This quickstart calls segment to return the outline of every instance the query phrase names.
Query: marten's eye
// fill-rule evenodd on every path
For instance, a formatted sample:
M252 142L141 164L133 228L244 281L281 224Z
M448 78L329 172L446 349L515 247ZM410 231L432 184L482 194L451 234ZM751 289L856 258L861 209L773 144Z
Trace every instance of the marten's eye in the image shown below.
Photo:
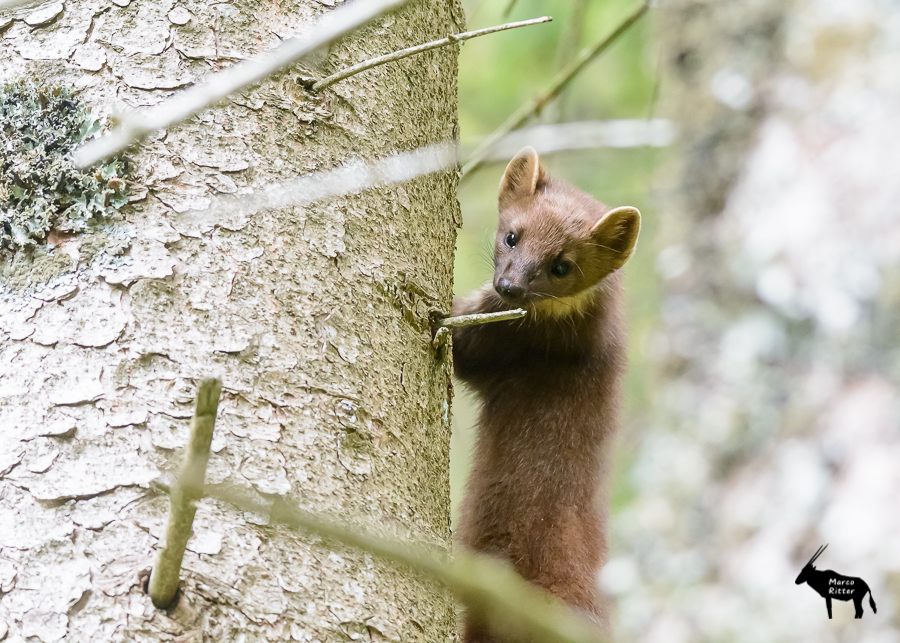
M557 261L553 266L551 270L552 274L556 276L561 278L566 276L570 271L572 265L568 262L564 261Z
M510 248L515 248L517 244L518 240L518 236L513 232L509 232L506 236L504 240L504 244Z

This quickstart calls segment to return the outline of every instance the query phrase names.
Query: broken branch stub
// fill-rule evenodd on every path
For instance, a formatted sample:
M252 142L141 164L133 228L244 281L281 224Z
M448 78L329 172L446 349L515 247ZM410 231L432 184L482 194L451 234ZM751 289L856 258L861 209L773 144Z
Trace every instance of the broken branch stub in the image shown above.
M197 396L195 412L192 419L190 440L180 474L170 490L170 510L164 545L160 549L150 577L148 592L156 608L164 609L170 606L177 592L181 566L187 542L192 532L192 525L196 509L195 501L199 496L195 491L203 486L217 410L221 392L221 381L217 379L206 379L200 385Z
M461 327L501 321L517 319L525 316L528 312L523 309L515 309L507 311L503 311L492 313L481 313L442 318L437 325L440 327L449 328Z
M439 350L450 340L452 328L523 318L528 312L523 309L513 309L513 310L490 313L478 313L438 319L432 326L433 330L432 346L435 350Z

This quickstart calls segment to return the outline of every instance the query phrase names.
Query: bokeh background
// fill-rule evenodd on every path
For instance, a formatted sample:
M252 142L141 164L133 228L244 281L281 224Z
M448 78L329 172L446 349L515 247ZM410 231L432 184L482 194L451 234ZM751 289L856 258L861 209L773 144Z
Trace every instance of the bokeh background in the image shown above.
M533 124L578 123L630 119L610 127L641 128L648 119L663 119L676 135L648 146L626 136L610 138L615 147L556 151L543 157L551 172L612 205L637 205L644 217L639 249L626 268L630 366L613 493L613 529L610 561L598 580L615 601L618 640L675 643L699 641L846 641L876 643L900 641L900 216L900 4L895 0L659 0L647 15L594 63ZM465 0L470 29L550 14L554 22L468 41L461 50L459 95L462 143L473 146L527 99L541 91L566 61L607 34L636 6L635 0ZM464 179L460 192L464 223L457 246L456 293L465 295L491 277L491 241L496 222L496 188L505 163L494 161ZM870 586L879 611L854 621L852 603L835 602L831 622L822 597L793 581L810 556L823 544L830 543L816 566L863 578ZM454 503L458 504L468 463L475 412L471 397L458 385L451 456Z

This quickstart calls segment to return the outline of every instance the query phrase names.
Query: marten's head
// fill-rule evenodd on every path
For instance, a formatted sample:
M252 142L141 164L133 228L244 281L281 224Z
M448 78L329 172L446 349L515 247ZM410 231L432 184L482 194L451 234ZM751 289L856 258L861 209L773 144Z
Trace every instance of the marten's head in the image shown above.
M508 165L500 183L499 202L499 224L495 241L493 287L508 304L555 316L561 316L580 309L603 279L623 266L634 250L640 227L640 212L629 206L611 209L584 193L562 182L550 180L541 166L537 151L527 146Z

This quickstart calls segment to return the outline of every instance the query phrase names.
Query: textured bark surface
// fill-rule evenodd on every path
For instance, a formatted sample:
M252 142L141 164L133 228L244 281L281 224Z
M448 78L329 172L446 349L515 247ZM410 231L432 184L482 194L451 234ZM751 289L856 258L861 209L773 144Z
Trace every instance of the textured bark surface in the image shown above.
M261 493L292 494L302 505L439 544L449 543L448 439L449 366L430 350L429 311L450 308L452 258L458 214L455 171L308 206L206 225L184 215L219 193L242 193L271 181L332 167L354 157L369 158L456 138L456 49L446 48L369 71L312 96L298 83L299 76L322 76L346 65L461 30L464 21L458 3L431 0L376 21L322 56L320 69L293 69L147 142L137 153L133 201L109 233L125 250L79 247L79 238L64 240L50 252L71 256L73 271L28 291L5 289L0 302L0 625L8 641L243 641L448 640L453 627L453 606L442 590L355 552L331 549L210 501L201 502L185 561L182 601L170 614L155 609L137 583L164 528L167 500L147 489L152 478L177 468L199 379L217 374L224 386L207 480L254 486ZM157 104L172 91L303 30L334 1L204 3L169 0L64 1L19 9L0 24L0 82L24 76L75 86L82 100L108 112L117 100L129 107Z

